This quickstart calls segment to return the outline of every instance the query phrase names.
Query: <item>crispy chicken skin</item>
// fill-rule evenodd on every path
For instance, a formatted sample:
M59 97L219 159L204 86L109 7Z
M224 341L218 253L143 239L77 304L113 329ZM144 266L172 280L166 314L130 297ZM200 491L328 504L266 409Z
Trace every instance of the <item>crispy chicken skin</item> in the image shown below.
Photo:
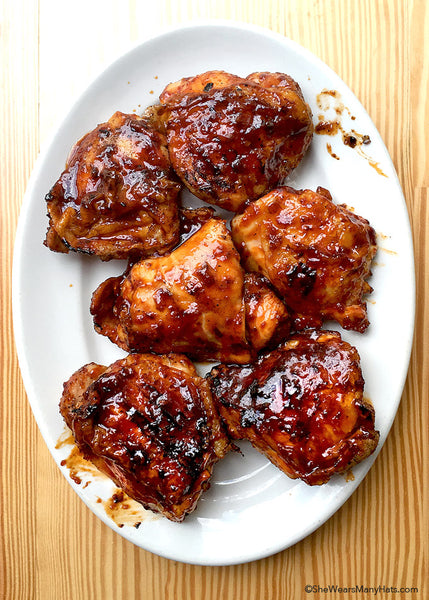
M209 376L213 397L230 436L233 440L246 439L291 478L300 478L311 486L326 483L333 474L344 472L371 454L377 446L379 435L374 428L374 409L363 397L364 384L357 350L341 339L339 333L326 331L298 333L280 347L260 357L252 366L220 365L213 368Z
M133 265L129 272L121 277L111 278L100 285L93 295L91 306L96 331L107 336L124 350L141 352L150 351L162 354L170 352L181 352L196 360L218 360L224 362L246 363L253 359L257 350L275 336L278 327L280 332L288 331L289 316L284 304L278 300L263 278L254 281L245 293L245 276L225 222L220 219L211 219L168 256L143 260ZM263 320L258 306L272 309ZM246 331L246 316L249 321ZM249 301L246 308L245 297Z
M376 251L376 233L367 220L353 213L344 206L334 204L328 191L320 188L315 192L308 190L297 191L287 187L280 187L249 205L242 215L236 215L231 224L233 240L241 255L245 270L262 273L271 283L289 308L298 315L295 322L318 327L324 319L335 319L343 328L363 332L369 324L363 295L372 290L366 279L371 275L371 263Z
M207 489L214 464L231 448L213 404L207 381L198 376L193 365L186 357L178 355L160 356L144 354L133 354L107 367L91 363L81 368L65 383L60 405L61 414L72 431L77 445L86 459L91 461L129 495L147 508L162 514L172 521L181 521L194 509L203 490Z
M249 200L255 199L284 182L288 174L299 164L311 141L313 131L312 114L302 95L299 85L289 76L281 73L254 73L244 78L221 71L210 71L199 75L182 79L167 86L159 98L165 108L161 113L165 122L170 156L175 171L193 194L205 201L231 211L240 211Z
M143 257L166 252L176 244L179 238L178 195L181 187L172 169L169 159L165 136L157 130L155 122L137 116L116 112L109 121L98 126L82 138L73 148L69 156L65 169L46 197L49 220L49 225L45 245L52 250L62 252L73 250L97 255L103 260Z

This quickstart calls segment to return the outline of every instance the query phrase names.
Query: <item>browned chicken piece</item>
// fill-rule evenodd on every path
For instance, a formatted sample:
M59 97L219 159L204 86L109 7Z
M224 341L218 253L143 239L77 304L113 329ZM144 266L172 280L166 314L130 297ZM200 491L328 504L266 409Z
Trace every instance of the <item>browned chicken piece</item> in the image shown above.
M172 169L168 154L165 135L158 131L155 122L137 116L116 112L109 121L98 126L82 138L72 149L63 172L46 197L49 220L49 225L45 245L52 250L60 252L76 251L97 255L103 260L143 257L165 253L179 241L178 196L181 186Z
M203 224L211 219L216 217L214 207L202 206L197 208L182 207L179 209L180 227L180 243L182 243L197 231Z
M255 282L247 292L248 306L245 305L244 274L239 261L239 256L233 245L230 234L223 219L211 219L169 255L141 261L133 265L129 272L121 277L110 278L99 286L93 295L91 306L96 331L106 336L124 350L141 352L150 351L162 354L170 352L182 352L196 360L218 360L224 362L248 363L255 356L256 350L275 336L277 327L282 331L288 331L288 312L263 279L258 286ZM260 308L269 308L264 321L261 317ZM247 337L246 315L249 323L249 341Z
M269 347L273 347L290 336L291 320L286 306L275 294L264 277L255 273L245 273L244 282L244 297L246 332L247 339L251 347L257 351Z
M233 240L241 255L245 270L262 273L271 283L289 308L300 316L296 323L302 322L318 327L324 319L334 319L345 328L363 332L369 324L363 296L372 290L367 281L371 273L371 264L377 249L375 231L365 219L353 213L344 206L334 204L328 191L321 188L316 192L309 190L297 191L287 187L281 187L271 192L248 206L242 215L236 215L231 224Z
M207 381L198 376L193 365L186 357L178 355L160 356L145 354L133 354L106 367L91 363L81 368L65 383L60 405L61 414L72 431L77 445L86 459L107 475L130 496L147 508L162 514L172 521L181 521L194 509L201 494L208 487L214 464L225 455L230 446L214 406Z
M312 115L299 86L290 76L280 73L254 73L244 78L221 71L210 71L193 77L189 77L168 85L159 97L165 108L161 113L165 121L170 156L175 171L193 194L205 201L231 211L240 211L249 200L255 199L284 182L288 174L299 164L311 141L313 132Z
M209 376L213 397L232 440L246 439L291 478L300 478L311 486L326 483L333 474L344 472L371 454L377 446L379 434L374 428L374 411L370 402L363 397L364 381L362 377L358 352L335 332L316 331L297 334L280 347L262 356L252 365L243 367L235 365L220 365L213 368Z

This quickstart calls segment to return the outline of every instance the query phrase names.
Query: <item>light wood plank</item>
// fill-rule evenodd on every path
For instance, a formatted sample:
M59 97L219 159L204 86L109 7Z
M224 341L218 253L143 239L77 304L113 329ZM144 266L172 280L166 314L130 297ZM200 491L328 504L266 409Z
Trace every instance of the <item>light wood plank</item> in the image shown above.
M35 535L35 518L37 502L35 491L37 456L37 433L25 395L17 365L11 319L11 275L14 234L19 211L27 180L36 158L38 142L37 78L38 72L38 29L37 6L29 6L27 10L28 19L24 24L20 19L25 2L18 1L13 4L2 4L0 8L1 50L2 66L0 76L2 127L0 142L1 170L0 185L1 210L0 231L0 312L1 364L0 385L2 418L0 424L0 473L2 489L2 509L0 513L0 597L21 599L32 598L34 593L35 572L34 557L37 550L37 541ZM29 121L32 125L30 129L26 128Z

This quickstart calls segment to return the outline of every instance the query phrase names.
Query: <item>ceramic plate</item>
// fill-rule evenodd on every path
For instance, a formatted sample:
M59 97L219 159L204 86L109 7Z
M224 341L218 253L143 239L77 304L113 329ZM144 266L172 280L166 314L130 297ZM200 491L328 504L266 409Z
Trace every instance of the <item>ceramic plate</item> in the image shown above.
M356 489L375 459L376 453L353 470L354 479L337 476L324 486L312 487L286 477L250 446L242 444L243 455L232 453L215 466L211 488L203 495L195 512L179 525L137 509L134 521L119 527L109 515L108 501L113 489L108 480L87 472L80 485L71 479L69 467L60 464L70 455L71 446L57 444L65 428L57 408L64 380L85 363L93 361L106 365L125 355L107 339L95 333L88 307L93 290L108 276L122 274L124 262L101 263L97 258L53 253L43 246L47 223L44 197L62 170L69 150L76 140L117 111L138 112L154 102L167 83L212 69L221 69L243 76L255 71L284 71L298 81L313 112L315 122L339 119L344 133L352 133L359 142L354 148L345 144L340 130L335 136L315 135L311 150L287 183L294 187L315 189L320 185L330 190L336 203L344 203L369 220L378 233L379 248L370 282L374 290L368 302L370 326L365 334L343 332L343 337L359 349L366 384L365 393L376 409L376 426L380 432L379 452L389 431L399 403L407 371L412 340L414 313L414 273L411 234L405 202L396 174L384 144L364 108L339 77L311 53L280 35L248 25L213 22L169 31L134 48L104 71L78 100L57 131L46 151L39 157L24 200L16 238L13 279L13 300L15 336L23 378L35 418L53 457L77 493L98 517L131 542L156 554L179 561L209 565L228 565L265 557L296 543L325 522Z

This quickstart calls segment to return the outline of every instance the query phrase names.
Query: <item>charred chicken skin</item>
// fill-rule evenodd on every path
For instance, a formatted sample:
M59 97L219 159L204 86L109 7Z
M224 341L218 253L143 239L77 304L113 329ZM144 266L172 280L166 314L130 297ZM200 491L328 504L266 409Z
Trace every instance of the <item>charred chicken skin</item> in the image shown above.
M138 352L150 351L160 353L181 352L196 360L218 360L224 362L246 363L254 358L257 350L279 334L287 335L289 328L289 317L286 307L276 296L263 278L252 279L246 292L245 275L240 265L239 257L224 221L220 219L210 219L186 241L167 256L143 260L133 265L129 272L121 277L110 278L99 286L93 295L91 306L96 331L108 337L124 350ZM260 309L264 307L270 310L263 319Z
M363 397L364 384L357 350L341 339L337 332L314 331L295 335L282 346L260 357L254 364L246 366L220 365L213 368L209 376L213 397L230 436L233 440L246 439L291 478L300 478L311 486L326 483L332 475L345 471L371 454L377 446L379 435L374 428L374 409Z
M60 252L76 251L97 255L103 260L143 257L155 254L163 254L175 245L179 238L178 197L181 186L172 169L169 159L165 136L157 130L157 123L148 119L116 112L109 121L100 125L81 139L72 149L65 169L46 197L49 220L49 225L45 245L52 250Z
M207 381L197 376L194 366L186 357L178 355L163 356L133 354L107 367L91 363L81 368L65 383L60 405L60 411L73 434L77 445L85 457L109 477L130 496L152 511L160 513L173 521L182 521L195 507L202 492L208 488L213 466L228 450L230 445L213 404Z
M301 161L312 139L313 128L311 112L303 97L300 87L290 76L280 73L254 73L244 78L221 71L210 71L199 75L182 79L167 86L160 96L162 118L165 122L170 157L175 171L192 193L202 200L232 211L240 211L249 200L256 199L277 186L283 184L286 177Z
M297 191L287 187L280 187L251 203L241 215L236 215L231 224L233 240L241 255L245 270L262 273L272 284L286 304L297 316L295 320L298 329L303 325L317 327L326 319L336 320L343 328L363 332L369 325L366 307L363 296L372 290L367 281L371 273L371 264L376 252L376 233L367 220L353 213L344 206L334 204L328 191L320 188L315 192L308 190Z

